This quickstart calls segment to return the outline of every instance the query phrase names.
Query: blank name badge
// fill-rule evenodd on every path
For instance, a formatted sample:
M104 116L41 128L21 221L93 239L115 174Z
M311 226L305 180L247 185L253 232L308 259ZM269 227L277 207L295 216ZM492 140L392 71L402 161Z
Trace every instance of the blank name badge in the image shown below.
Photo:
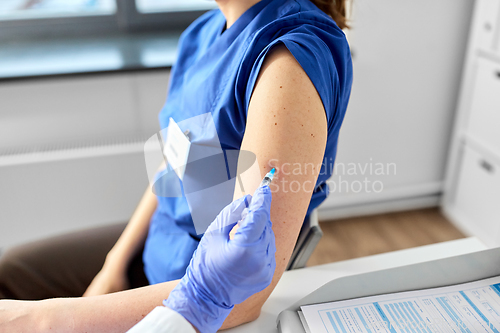
M164 153L166 157L168 163L174 170L180 179L182 180L185 172L186 166L188 159L191 143L187 137L183 132L175 121L170 117L167 134L167 138L164 149Z

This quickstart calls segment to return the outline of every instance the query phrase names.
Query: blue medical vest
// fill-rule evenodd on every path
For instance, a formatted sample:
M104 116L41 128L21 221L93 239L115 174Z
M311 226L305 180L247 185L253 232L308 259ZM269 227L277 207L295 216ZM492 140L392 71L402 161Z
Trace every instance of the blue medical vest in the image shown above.
M222 149L239 149L244 135L248 108L252 91L264 59L273 45L284 44L304 70L314 85L323 103L328 123L328 133L323 165L308 210L308 214L328 196L326 181L331 175L336 154L339 131L345 114L352 84L352 65L350 51L345 36L332 19L307 0L262 0L246 11L229 29L225 30L226 19L219 10L213 10L203 15L184 31L179 42L178 59L172 69L167 100L159 115L161 128L167 128L170 116L177 122L206 113L211 113ZM157 209L152 217L143 255L144 269L150 283L154 284L181 278L199 242L185 197L159 197Z

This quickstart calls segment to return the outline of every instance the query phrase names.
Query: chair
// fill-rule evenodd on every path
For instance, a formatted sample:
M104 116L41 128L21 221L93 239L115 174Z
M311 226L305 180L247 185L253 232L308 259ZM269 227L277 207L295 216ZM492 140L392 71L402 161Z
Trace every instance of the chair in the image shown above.
M293 252L287 267L287 270L302 268L306 266L307 261L316 247L319 241L323 235L323 232L319 226L317 209L315 209L305 220L302 227L300 232Z

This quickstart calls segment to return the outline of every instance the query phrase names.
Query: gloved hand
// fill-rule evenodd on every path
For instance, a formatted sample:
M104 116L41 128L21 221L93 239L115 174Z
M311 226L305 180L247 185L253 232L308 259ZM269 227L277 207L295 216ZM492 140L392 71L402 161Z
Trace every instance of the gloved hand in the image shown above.
M275 256L275 239L270 218L270 210L272 195L268 186L258 187L255 192L248 210L248 214L242 222L233 239L229 240L229 233L234 226L241 218L241 214L249 199L249 195L235 201L224 208L207 230L200 242L188 267L185 275L171 293L168 299L164 301L164 305L178 312L202 333L212 333L218 330L232 309L234 305L242 302L252 295L266 288L271 282L276 265Z

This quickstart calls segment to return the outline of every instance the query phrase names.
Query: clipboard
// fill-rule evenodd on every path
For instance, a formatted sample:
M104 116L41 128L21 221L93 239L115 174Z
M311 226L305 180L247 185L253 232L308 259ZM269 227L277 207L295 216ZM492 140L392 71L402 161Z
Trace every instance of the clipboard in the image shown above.
M384 294L448 286L494 277L500 275L500 248L494 248L457 256L404 266L355 275L338 278L327 283L311 293L280 313L277 319L278 333L306 333L298 314L301 306L337 301Z

